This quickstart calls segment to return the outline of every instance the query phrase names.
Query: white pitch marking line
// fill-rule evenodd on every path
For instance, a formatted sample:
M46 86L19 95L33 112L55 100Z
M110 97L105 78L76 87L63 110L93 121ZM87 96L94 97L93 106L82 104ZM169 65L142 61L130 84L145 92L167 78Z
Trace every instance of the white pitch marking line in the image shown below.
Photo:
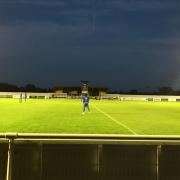
M114 118L112 117L108 114L101 110L95 106L95 107L99 112L103 114L110 119L119 125L124 127L124 128L128 130L135 135L139 135L137 133L124 124L120 122Z

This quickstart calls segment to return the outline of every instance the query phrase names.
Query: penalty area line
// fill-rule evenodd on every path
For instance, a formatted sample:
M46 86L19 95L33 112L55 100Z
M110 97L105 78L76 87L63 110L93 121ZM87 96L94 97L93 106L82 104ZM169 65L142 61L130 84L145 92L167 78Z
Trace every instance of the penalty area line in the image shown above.
M137 133L130 128L124 124L120 122L108 114L101 110L95 106L94 106L96 109L97 110L104 115L113 121L117 124L123 127L132 133L132 134L137 135L139 135Z

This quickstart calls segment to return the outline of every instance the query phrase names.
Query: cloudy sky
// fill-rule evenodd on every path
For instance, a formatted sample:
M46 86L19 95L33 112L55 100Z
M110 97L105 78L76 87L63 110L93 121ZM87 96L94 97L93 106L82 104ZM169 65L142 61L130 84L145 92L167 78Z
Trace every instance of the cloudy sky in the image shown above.
M155 89L162 86L170 86L180 90L180 0L0 0L0 82L6 82L18 85L24 85L28 83L33 83L42 87L52 87L55 85L79 85L81 80L89 80L91 85L96 86L103 86L118 90L135 89Z

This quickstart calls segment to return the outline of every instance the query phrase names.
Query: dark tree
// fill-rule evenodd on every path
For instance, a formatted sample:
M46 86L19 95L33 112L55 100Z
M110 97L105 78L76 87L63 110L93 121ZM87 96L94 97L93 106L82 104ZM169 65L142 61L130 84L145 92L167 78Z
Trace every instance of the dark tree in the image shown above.
M174 90L170 87L160 87L158 92L160 93L158 94L165 95L171 95L175 94Z
M8 84L6 83L0 83L0 91L3 92L16 92L20 91L20 88L16 87L18 86Z
M138 94L138 90L134 89L132 89L129 93L129 94L133 94L137 95Z
M37 89L35 85L33 84L27 84L25 87L25 91L30 92L36 92Z

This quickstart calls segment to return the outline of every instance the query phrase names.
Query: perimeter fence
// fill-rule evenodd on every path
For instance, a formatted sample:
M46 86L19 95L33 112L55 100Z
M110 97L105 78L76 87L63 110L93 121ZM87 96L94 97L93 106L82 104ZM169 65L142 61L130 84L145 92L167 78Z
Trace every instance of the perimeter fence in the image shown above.
M121 180L175 180L180 179L180 136L128 136L106 135L73 135L51 134L23 134L9 133L7 134L0 134L0 180Z

